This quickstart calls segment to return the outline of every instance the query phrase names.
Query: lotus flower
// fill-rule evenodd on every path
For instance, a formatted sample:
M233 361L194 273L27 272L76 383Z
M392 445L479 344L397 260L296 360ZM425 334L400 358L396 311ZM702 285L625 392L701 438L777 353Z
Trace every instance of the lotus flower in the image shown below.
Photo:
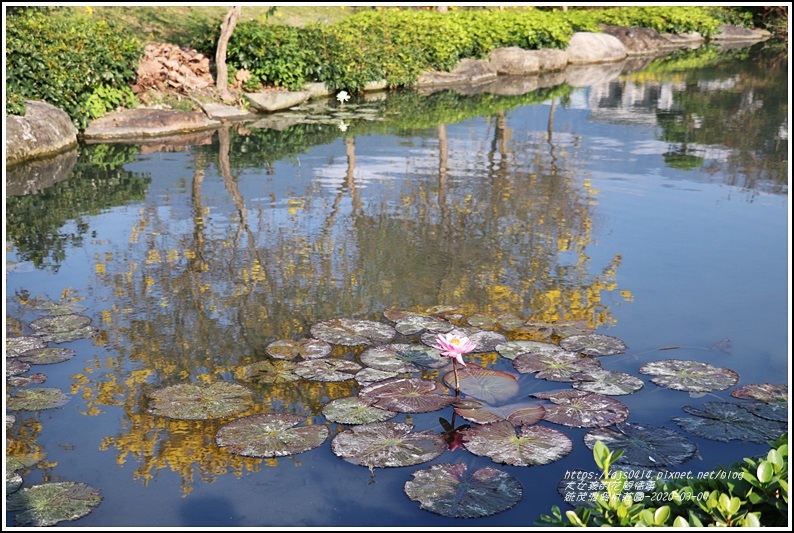
M438 345L437 348L441 350L442 355L453 358L453 368L455 380L455 385L456 397L459 392L459 383L456 363L458 362L465 368L466 364L463 360L462 355L471 352L476 348L476 344L465 336L459 336L451 333L439 334L437 338Z
M344 103L350 99L350 96L346 91L342 90L337 94L336 98L340 103Z
M452 333L446 334L439 334L437 338L438 346L444 356L453 358L463 366L467 366L461 355L471 352L476 348L476 344L465 336L459 336Z

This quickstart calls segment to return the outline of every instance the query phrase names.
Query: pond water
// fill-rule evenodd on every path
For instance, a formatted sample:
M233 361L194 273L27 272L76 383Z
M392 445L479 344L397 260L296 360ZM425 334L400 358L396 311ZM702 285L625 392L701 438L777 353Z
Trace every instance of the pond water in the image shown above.
M397 92L328 103L333 112L278 131L239 123L168 148L151 144L83 145L69 177L32 194L6 197L6 337L34 335L30 324L48 315L41 301L56 302L91 319L92 335L47 344L75 351L74 357L56 364L34 364L21 377L43 372L46 382L24 386L60 388L69 401L56 408L16 411L7 429L7 455L35 456L36 464L21 470L24 486L57 481L83 482L100 491L104 500L87 516L60 526L109 527L528 527L555 505L570 508L556 486L568 471L597 471L584 437L592 429L539 421L571 438L572 451L556 461L532 466L504 465L460 447L419 465L370 469L334 455L331 439L353 426L327 421L321 409L332 400L356 395L363 385L355 380L246 381L242 367L274 358L267 351L272 342L312 339L312 325L342 317L396 325L383 314L390 310L439 311L458 326L478 324L511 340L558 341L573 332L606 334L624 341L624 353L597 357L603 368L641 377L642 389L613 397L629 408L627 421L672 429L698 446L695 456L669 470L703 472L767 451L766 443L736 440L722 442L692 434L675 423L685 405L701 408L712 401L743 402L730 392L750 384L789 384L789 328L788 61L785 45L760 44L724 51L704 46L657 59L645 68L578 87L563 84L520 95ZM469 472L492 466L517 478L524 495L511 508L480 518L451 518L423 509L403 491L416 472L441 463L463 463ZM217 430L232 419L263 413L295 413L330 430L325 443L299 454L259 458L236 455L214 443ZM150 412L153 391L185 382L206 386L221 381L245 385L254 402L236 415L207 420L180 420ZM657 385L639 367L667 358L694 361L737 372L738 382L720 390L689 392ZM572 388L570 384L517 373L510 359L493 350L464 356L469 364L515 373L521 390L513 400L550 404L529 395ZM440 434L454 410L448 407L433 412L399 413L391 420ZM330 357L358 362L366 346L334 345ZM412 375L440 382L451 366ZM420 334L396 335L394 342L420 343ZM521 328L506 326L507 315L523 320Z

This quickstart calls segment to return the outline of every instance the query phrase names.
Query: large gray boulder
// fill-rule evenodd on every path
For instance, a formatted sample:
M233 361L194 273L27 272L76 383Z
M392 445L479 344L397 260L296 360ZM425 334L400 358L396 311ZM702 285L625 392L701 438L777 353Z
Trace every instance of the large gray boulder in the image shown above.
M66 112L46 102L27 100L25 116L5 115L5 125L6 166L11 166L29 160L53 155L77 145L77 130Z
M489 62L499 75L517 75L534 74L544 71L564 70L568 62L568 55L566 51L554 49L526 50L519 47L502 47L492 51L489 56Z
M481 84L496 78L498 74L496 70L488 61L471 59L462 59L453 71L449 72L437 71L432 71L426 72L420 75L415 85L416 88L446 87L466 84L467 85L474 85Z
M308 91L268 91L257 93L245 93L246 98L253 109L258 112L272 112L290 108L303 103L312 96L312 92Z
M569 64L582 64L610 62L623 60L627 55L626 49L622 42L614 36L603 33L587 32L575 32L571 38L567 48Z
M624 46L629 56L642 55L655 55L672 48L676 48L679 46L672 42L651 28L637 27L628 27L603 24L601 28L605 34L611 35L617 38Z
M149 108L138 108L124 110L106 115L89 123L83 134L85 140L103 140L136 139L202 131L219 127L220 121L211 119L201 112L195 112Z

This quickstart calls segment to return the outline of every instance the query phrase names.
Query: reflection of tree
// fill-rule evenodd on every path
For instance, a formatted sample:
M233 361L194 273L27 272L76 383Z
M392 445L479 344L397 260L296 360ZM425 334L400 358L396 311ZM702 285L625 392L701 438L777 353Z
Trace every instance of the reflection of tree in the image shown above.
M594 327L610 324L609 308L602 303L601 293L615 289L616 260L593 278L585 250L591 239L590 192L577 180L576 145L557 140L559 155L550 155L545 131L523 140L511 137L505 114L496 117L494 136L478 145L449 139L446 124L435 129L438 155L408 159L406 174L416 178L409 187L360 187L355 174L363 172L353 136L345 139L346 173L341 189L330 195L313 191L291 192L271 202L247 203L232 165L237 139L228 127L218 131L217 155L196 149L190 194L165 200L170 204L143 208L128 247L120 245L96 270L99 280L114 288L114 305L102 318L110 355L73 377L74 393L82 395L91 415L101 412L102 406L121 406L126 416L121 433L104 438L103 449L117 449L119 463L134 458L139 464L135 476L145 481L165 467L180 473L186 492L196 476L206 481L224 473L259 468L261 461L236 458L218 449L211 441L216 422L181 423L147 415L145 390L180 382L208 383L233 379L235 368L267 358L265 347L274 340L304 338L313 323L342 315L378 319L386 308L463 304L464 310L496 314L508 312L544 320L585 318ZM256 396L251 413L286 411L316 416L326 401L354 394L356 382L322 383L303 381L283 384L248 384ZM227 194L211 197L211 206L201 191L220 181ZM354 358L362 350L335 347L332 357ZM182 197L189 199L189 207L177 204Z

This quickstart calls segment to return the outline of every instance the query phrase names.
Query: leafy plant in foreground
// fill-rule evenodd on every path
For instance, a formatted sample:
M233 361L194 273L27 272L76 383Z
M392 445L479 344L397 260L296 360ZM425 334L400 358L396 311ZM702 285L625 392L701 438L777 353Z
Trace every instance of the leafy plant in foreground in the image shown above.
M753 459L746 458L740 463L734 463L728 469L722 468L697 478L657 481L654 491L658 495L664 495L669 504L658 507L651 506L651 495L646 493L642 499L636 502L631 493L622 494L628 476L625 472L611 468L622 455L622 450L610 451L603 442L597 441L593 448L594 459L602 474L601 482L606 491L596 493L593 501L565 512L565 519L557 505L553 506L551 515L542 515L534 524L540 526L674 526L717 527L736 526L741 527L782 526L787 524L788 496L788 434L784 433L778 439L769 442L771 448L765 457Z

